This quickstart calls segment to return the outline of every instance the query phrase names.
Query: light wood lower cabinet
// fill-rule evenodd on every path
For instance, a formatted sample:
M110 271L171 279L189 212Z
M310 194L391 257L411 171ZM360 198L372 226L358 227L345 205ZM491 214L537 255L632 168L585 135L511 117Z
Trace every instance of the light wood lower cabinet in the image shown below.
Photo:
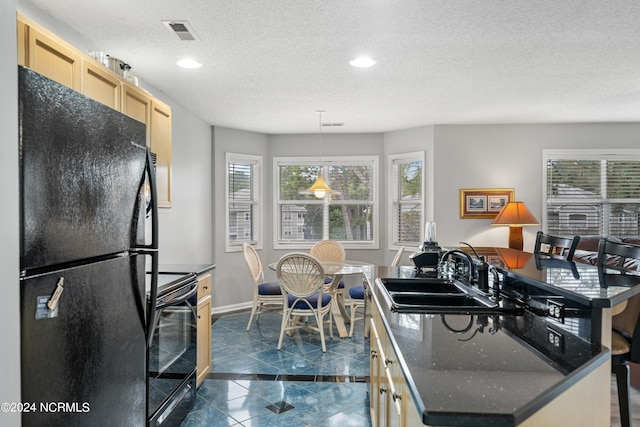
M395 351L392 346L376 307L372 311L372 317L370 321L370 404L372 427L411 427L423 424L420 417L405 380Z
M198 276L198 293L197 316L197 368L196 372L197 376L196 384L198 388L211 369L211 312L212 306L211 291L212 277L210 273Z

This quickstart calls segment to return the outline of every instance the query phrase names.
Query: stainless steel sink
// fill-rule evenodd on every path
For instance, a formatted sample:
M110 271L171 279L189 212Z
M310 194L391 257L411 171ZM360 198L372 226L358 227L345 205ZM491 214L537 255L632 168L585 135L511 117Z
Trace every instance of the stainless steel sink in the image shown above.
M427 278L382 278L381 281L384 287L390 292L408 292L431 293L442 294L440 293L460 294L466 292L456 283L459 283L451 279Z
M505 310L496 303L475 289L456 280L437 278L382 278L378 279L389 299L391 311L413 313L466 314L492 314L505 312Z

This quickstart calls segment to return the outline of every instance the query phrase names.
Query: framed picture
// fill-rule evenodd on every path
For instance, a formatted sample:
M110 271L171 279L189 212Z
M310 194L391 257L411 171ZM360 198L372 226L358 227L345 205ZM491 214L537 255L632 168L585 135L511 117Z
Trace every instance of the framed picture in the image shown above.
M494 218L502 209L507 203L514 200L514 189L504 188L479 188L475 189L460 189L460 218Z

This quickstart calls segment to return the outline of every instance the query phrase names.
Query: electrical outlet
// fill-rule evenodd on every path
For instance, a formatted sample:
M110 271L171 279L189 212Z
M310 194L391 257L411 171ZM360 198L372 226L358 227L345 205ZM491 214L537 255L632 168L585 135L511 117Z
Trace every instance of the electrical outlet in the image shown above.
M547 337L550 344L554 347L558 349L562 352L564 352L564 338L563 334L551 328L547 327Z
M555 300L547 299L547 312L550 317L564 323L565 317L565 309L564 304Z

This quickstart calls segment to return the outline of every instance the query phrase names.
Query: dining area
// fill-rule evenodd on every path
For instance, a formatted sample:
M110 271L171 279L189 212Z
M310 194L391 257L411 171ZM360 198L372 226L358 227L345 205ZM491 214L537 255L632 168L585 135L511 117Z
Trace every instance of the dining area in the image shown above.
M364 286L346 286L345 276L356 276L362 274L362 268L367 262L347 260L344 248L337 240L322 240L313 245L309 252L296 251L285 254L279 260L270 262L268 268L277 273L277 282L266 282L261 260L255 248L249 244L243 244L243 253L254 288L251 312L246 330L250 332L253 322L259 322L261 314L271 311L276 311L282 315L277 345L278 350L282 348L285 337L292 337L296 330L303 329L314 331L319 335L322 351L326 353L325 330L328 329L330 339L334 337L334 325L339 338L352 337L356 320L364 319L356 316L357 311L364 308Z

